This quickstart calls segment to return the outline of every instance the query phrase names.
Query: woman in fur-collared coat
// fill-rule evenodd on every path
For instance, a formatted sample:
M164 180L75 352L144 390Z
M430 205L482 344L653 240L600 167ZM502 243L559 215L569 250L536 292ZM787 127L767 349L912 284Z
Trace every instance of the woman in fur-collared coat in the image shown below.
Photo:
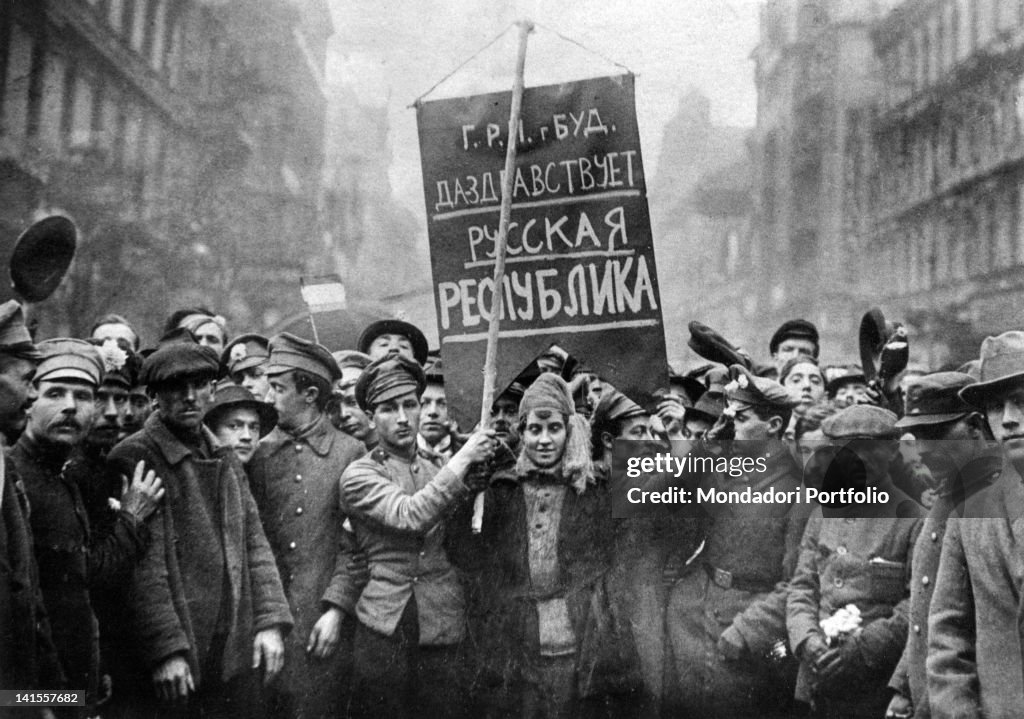
M482 536L462 540L476 543L482 555L472 622L479 656L479 684L490 712L502 715L545 716L581 715L605 703L588 701L588 695L602 693L609 687L605 679L619 680L629 672L606 661L618 648L608 646L610 613L604 581L612 558L613 529L606 485L595 481L589 453L589 433L585 420L576 413L565 381L553 374L542 374L526 392L520 406L519 422L522 444L515 470L495 475L486 494Z

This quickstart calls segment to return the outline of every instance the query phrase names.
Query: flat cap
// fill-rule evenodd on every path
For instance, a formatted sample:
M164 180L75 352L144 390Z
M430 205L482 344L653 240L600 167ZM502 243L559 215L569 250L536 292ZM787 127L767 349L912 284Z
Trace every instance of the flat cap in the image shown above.
M360 408L366 411L383 402L395 399L413 391L418 398L423 392L426 382L422 368L417 362L402 355L390 355L376 360L366 367L355 386L355 397Z
M152 353L147 356L143 363L139 378L140 384L155 385L189 377L202 377L215 378L219 370L219 359L215 350L197 343L180 334L171 331Z
M22 305L14 299L0 304L0 348L16 346L20 348L32 344L32 338L26 324Z
M354 350L344 350L331 353L340 369L350 368L365 369L373 360L365 353Z
M97 347L84 340L69 338L55 338L40 342L37 346L42 358L36 370L35 381L73 380L86 382L98 387L102 383L104 371L104 362Z
M833 439L897 439L901 433L896 426L897 416L890 411L874 405L852 405L824 420L821 429L826 436Z
M226 411L236 408L245 408L254 411L260 419L260 437L262 438L272 430L277 422L278 416L274 407L270 404L257 400L248 389L234 384L227 380L223 380L217 386L212 401L205 412L203 418L204 423L212 430Z
M396 319L383 319L370 324L361 334L357 343L357 347L360 352L369 353L370 346L377 337L387 334L394 334L403 336L410 340L414 358L422 365L426 363L428 355L428 342L420 329L410 323Z
M796 406L797 402L783 386L773 380L756 376L743 366L734 364L730 369L731 380L724 388L726 400L744 406L783 409L791 409Z
M262 335L250 333L238 336L225 346L220 359L222 371L228 374L234 374L263 364L269 357L269 340Z
M272 338L269 342L270 355L266 372L269 376L300 369L320 377L331 383L341 378L341 372L336 361L328 349L322 345L298 337L289 333L281 333Z
M594 410L591 421L595 426L604 422L615 421L649 415L643 408L617 389L605 392Z
M895 423L897 428L911 428L917 426L941 424L959 419L972 412L974 408L960 398L959 393L965 387L977 381L970 375L958 372L939 372L917 378L907 389L905 401L906 405L905 415Z
M816 326L812 323L803 319L793 319L785 322L778 328L772 336L769 345L770 353L775 354L780 344L787 339L802 339L810 341L815 345L814 356L817 356L819 347L819 335Z

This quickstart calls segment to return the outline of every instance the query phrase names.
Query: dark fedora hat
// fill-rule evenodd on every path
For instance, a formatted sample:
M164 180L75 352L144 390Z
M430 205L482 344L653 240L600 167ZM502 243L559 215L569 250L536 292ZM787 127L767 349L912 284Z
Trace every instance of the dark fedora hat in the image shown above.
M1019 383L1024 383L1024 331L1008 331L994 337L986 337L982 344L980 354L979 381L964 387L960 392L960 397L973 407L984 408L987 400L1009 386Z
M273 406L265 402L257 400L248 389L223 379L216 388L213 400L208 407L203 417L204 423L212 429L224 413L234 408L245 408L256 412L260 420L260 437L262 438L272 430L277 423L278 415Z
M427 363L428 355L428 343L422 331L412 324L398 319L385 319L374 322L364 329L358 340L357 349L361 352L368 354L370 346L377 337L387 334L394 334L406 337L411 343L414 357L421 366Z

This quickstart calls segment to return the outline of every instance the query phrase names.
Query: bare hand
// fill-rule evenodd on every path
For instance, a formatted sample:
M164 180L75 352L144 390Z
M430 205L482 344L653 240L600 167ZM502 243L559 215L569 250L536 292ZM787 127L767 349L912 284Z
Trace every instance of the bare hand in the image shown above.
M145 461L139 461L135 468L131 485L129 487L127 478L122 475L122 481L123 489L121 501L122 509L134 515L139 522L144 521L155 512L165 493L160 479L153 470L145 472Z
M901 694L897 693L892 698L886 710L885 719L907 719L913 715L913 706L911 700Z
M310 634L306 649L307 654L311 654L315 659L328 659L337 649L340 637L340 631L343 615L342 610L336 607L332 607L324 612L314 626Z
M176 703L182 702L188 698L189 694L195 691L195 686L188 663L185 657L179 654L172 656L159 665L153 673L153 683L158 698L163 702Z
M280 630L275 627L258 632L255 636L253 643L253 659L252 668L257 669L260 665L262 659L264 670L264 686L272 681L280 672L284 664L284 647L283 640Z
M684 424L685 412L685 408L680 398L673 394L666 394L657 406L656 413L663 423L666 434L673 436L681 434Z
M470 464L486 462L494 456L497 445L493 428L484 430L478 430L471 434L456 456L460 456L464 461Z
M804 642L801 648L801 658L805 661L810 663L813 667L821 656L828 651L828 645L822 636L815 634L811 634Z

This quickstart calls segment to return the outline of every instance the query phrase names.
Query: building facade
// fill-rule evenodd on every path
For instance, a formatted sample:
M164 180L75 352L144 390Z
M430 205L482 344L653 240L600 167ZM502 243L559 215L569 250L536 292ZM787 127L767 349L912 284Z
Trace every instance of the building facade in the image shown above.
M42 308L43 333L83 332L98 313L120 311L152 332L175 305L205 303L245 327L267 326L299 305L298 278L324 257L317 216L317 195L323 158L324 51L332 25L324 0L270 0L258 3L234 3L211 0L0 0L0 250L8 254L18 232L37 216L57 212L73 217L80 230L79 253L59 296Z
M863 289L911 323L922 358L934 366L975 356L981 339L986 335L1021 326L1020 308L1024 302L1024 227L1021 223L1024 195L1024 4L1013 0L909 0L877 24L873 36L884 84L882 94L862 114L863 130L850 140L847 156L849 197L858 199L850 209L852 237L863 247L858 274L863 280Z

